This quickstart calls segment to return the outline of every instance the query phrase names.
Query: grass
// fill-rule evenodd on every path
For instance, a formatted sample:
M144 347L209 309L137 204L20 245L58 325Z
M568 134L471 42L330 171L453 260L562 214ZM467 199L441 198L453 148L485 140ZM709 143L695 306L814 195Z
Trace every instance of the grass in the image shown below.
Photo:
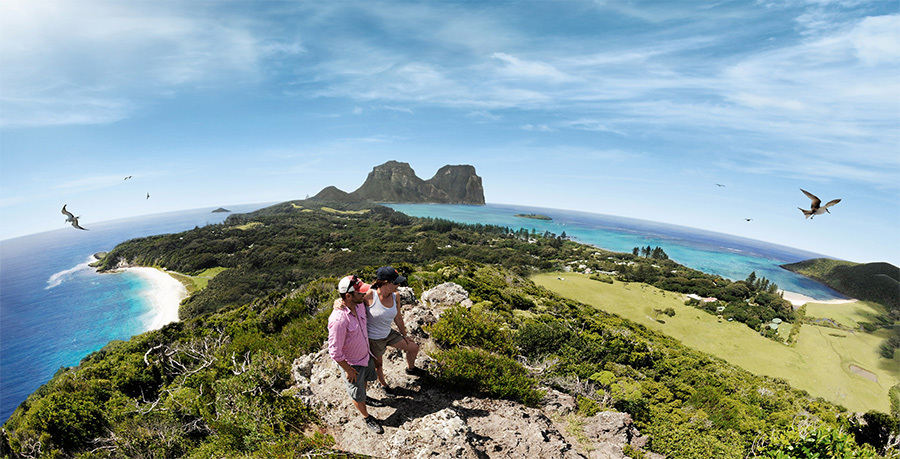
M888 315L884 307L876 303L860 301L855 303L843 304L823 304L811 303L806 305L806 316L812 318L828 318L843 326L856 329L859 328L861 322L865 322L874 323L878 322L878 317Z
M191 276L171 271L166 271L166 273L177 279L184 285L188 292L190 294L203 289L208 285L209 280L228 268L216 267L205 270L196 276Z
M793 386L858 412L873 410L890 413L888 390L900 381L900 355L891 360L879 358L878 347L888 336L887 329L871 334L807 325L803 325L794 346L788 346L763 337L743 324L718 320L715 316L686 305L682 294L666 292L645 284L616 282L608 284L592 280L584 275L573 273L545 273L530 278L537 284L564 296L628 319L677 339L689 347L721 358L752 373L785 379ZM878 305L861 302L841 305L807 304L807 315L827 316L840 323L861 320L878 311ZM852 364L876 374L878 381L874 382L849 370ZM676 311L675 317L660 315L661 323L654 319L654 309L663 310L669 306ZM780 332L787 333L790 325L784 324Z
M245 231L254 228L259 227L265 225L261 222L250 222L243 225L239 225L232 227L235 229L243 230Z
M347 211L335 209L328 207L321 207L321 210L327 212L340 215L362 215L368 213L371 209L364 209L356 211Z

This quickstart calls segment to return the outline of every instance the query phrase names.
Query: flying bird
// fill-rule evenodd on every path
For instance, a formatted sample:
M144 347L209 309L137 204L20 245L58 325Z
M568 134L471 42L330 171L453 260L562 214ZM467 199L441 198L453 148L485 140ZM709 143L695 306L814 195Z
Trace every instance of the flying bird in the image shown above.
M748 222L754 220L751 218L745 218L745 222L746 221Z
M128 176L127 176L123 179L126 180L130 179L133 177L130 175Z
M807 197L811 199L811 207L809 211L798 207L805 216L807 218L812 218L816 215L820 215L824 213L830 213L828 208L840 202L842 199L833 199L823 206L821 206L821 200L816 196L805 190L801 189L801 190Z
M144 199L149 199L150 195L148 192L146 195L146 198Z
M61 211L67 217L66 220L67 223L71 223L73 227L82 230L88 230L80 226L78 222L79 217L74 216L71 212L67 211L66 208L67 204L65 204Z
M722 184L717 183L716 185L719 187L726 187L724 186L726 185Z

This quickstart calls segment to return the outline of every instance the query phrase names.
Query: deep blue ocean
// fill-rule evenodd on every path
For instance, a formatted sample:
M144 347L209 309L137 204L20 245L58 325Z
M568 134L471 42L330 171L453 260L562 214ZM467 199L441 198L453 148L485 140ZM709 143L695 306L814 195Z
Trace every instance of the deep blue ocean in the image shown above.
M62 223L60 230L0 241L0 420L5 421L23 400L51 378L60 367L77 365L82 358L106 345L110 340L125 340L148 329L154 318L152 307L142 292L151 287L132 273L98 274L87 265L94 253L110 250L123 241L138 237L177 232L224 221L229 213L212 213L206 208L97 223L89 227L90 231L80 231ZM619 252L631 252L633 247L660 246L674 261L696 269L735 280L744 279L753 271L785 289L822 300L843 298L840 294L820 284L782 269L777 265L825 256L758 241L695 229L612 216L542 208L488 204L484 206L409 204L389 204L392 208L412 216L441 218L464 223L480 223L566 235L580 242ZM518 213L537 213L552 216L553 222L514 217ZM250 212L268 204L224 206L234 212Z
M60 367L77 365L82 358L106 345L110 340L124 340L148 330L155 316L153 308L143 292L150 288L149 283L133 273L98 274L88 265L94 253L112 250L119 243L136 237L179 232L222 222L230 213L212 213L213 208L203 208L85 225L90 231L80 231L64 223L65 216L59 215L62 229L0 241L0 421L5 422L19 404L49 379ZM224 206L233 212L250 212L268 204Z

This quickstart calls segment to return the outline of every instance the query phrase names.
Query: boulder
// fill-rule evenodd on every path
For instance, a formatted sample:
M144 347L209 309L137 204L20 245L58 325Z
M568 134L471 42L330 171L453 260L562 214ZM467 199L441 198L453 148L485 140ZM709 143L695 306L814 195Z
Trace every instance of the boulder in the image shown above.
M426 307L433 309L437 312L436 316L438 317L442 311L457 304L467 307L471 306L472 302L468 297L468 292L459 285L454 283L446 282L426 291L422 295L422 301Z

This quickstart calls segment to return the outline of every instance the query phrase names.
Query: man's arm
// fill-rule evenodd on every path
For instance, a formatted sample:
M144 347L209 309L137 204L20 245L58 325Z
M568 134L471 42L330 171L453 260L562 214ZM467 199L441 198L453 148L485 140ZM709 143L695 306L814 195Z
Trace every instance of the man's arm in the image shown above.
M355 383L357 378L357 371L345 360L341 360L336 363L345 371L346 375L347 381L351 383Z

